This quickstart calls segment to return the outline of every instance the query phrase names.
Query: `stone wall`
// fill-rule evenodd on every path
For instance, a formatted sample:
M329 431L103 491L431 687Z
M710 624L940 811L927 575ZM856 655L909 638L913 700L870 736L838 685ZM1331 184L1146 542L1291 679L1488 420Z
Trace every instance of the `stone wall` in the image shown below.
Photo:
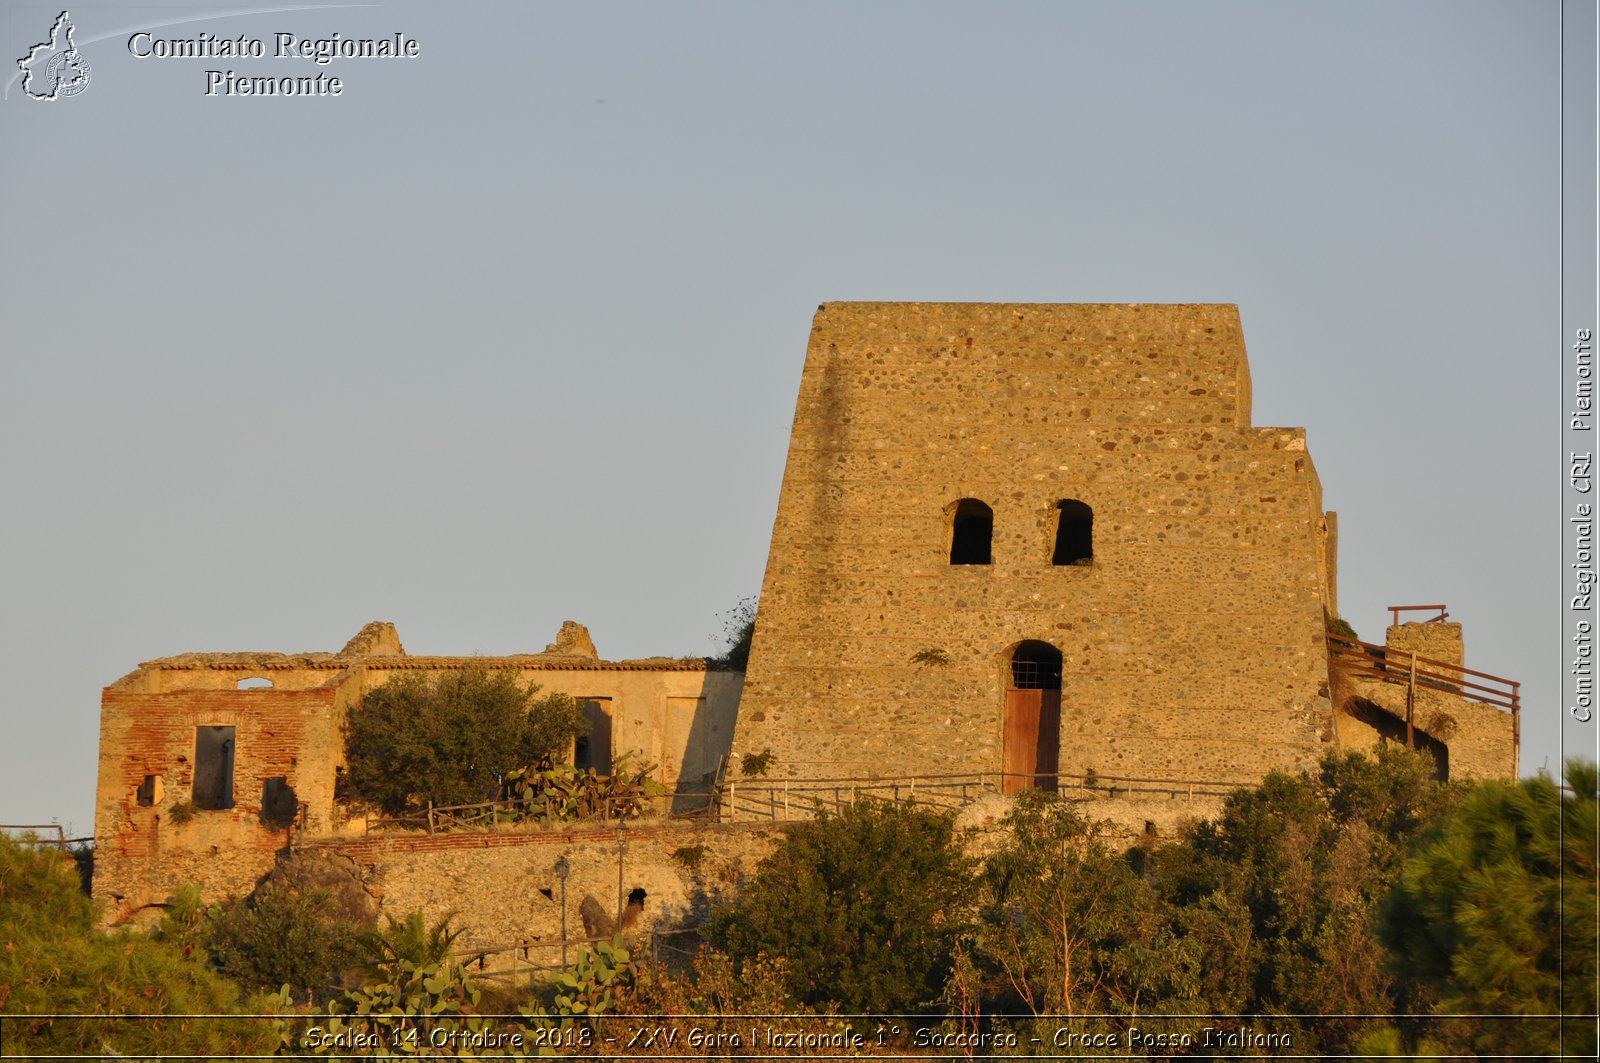
M1008 661L1021 640L1045 641L1063 654L1060 759L1061 771L1241 780L1312 763L1332 733L1323 627L1333 561L1319 485L1301 430L1250 427L1250 380L1237 312L1232 306L924 304L826 304L816 315L798 402L734 749L736 755L773 750L778 777L993 772L1001 767ZM952 512L960 499L979 499L993 511L992 564L951 565ZM1051 565L1058 503L1071 499L1093 508L1092 563Z
M399 918L421 909L431 922L453 912L453 925L465 929L456 951L489 950L481 966L493 970L530 962L552 964L559 960L564 896L568 941L587 936L580 905L589 896L614 920L619 898L618 833L614 830L541 831L466 833L328 841L314 848L350 856L361 868L369 890L381 900L381 910ZM735 890L780 838L781 829L771 826L655 826L635 824L622 833L621 892L625 922L630 930L672 929L705 921L711 903ZM570 868L564 891L555 865L564 857ZM637 897L637 911L627 913L628 897ZM512 944L527 947L501 951Z

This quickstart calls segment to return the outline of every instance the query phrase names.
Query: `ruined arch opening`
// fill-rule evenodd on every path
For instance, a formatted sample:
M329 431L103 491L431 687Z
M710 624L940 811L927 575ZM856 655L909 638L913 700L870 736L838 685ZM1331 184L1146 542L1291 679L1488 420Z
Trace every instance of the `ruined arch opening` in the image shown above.
M976 499L967 498L957 501L954 510L951 530L950 565L988 565L992 563L993 511L988 505Z
M1052 560L1052 564L1057 566L1087 564L1093 560L1093 510L1086 504L1074 498L1057 502L1058 518Z
M1028 640L1018 644L1007 654L1003 728L1002 791L1012 796L1029 787L1055 791L1058 787L1063 657L1059 650L1044 641Z
M1433 777L1442 783L1450 779L1450 758L1448 743L1428 733L1413 723L1409 737L1405 720L1377 703L1362 697L1352 697L1344 710L1351 716L1374 731L1375 744L1380 747L1405 747L1409 745L1428 754L1434 762Z

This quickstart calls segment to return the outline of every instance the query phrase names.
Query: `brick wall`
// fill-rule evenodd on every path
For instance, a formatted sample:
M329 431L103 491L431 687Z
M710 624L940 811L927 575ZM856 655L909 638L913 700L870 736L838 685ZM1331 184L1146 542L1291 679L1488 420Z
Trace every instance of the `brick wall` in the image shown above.
M311 831L327 830L332 818L333 775L324 769L337 748L338 731L333 688L295 690L188 690L146 694L108 688L103 694L99 778L97 798L95 893L111 904L111 919L165 899L179 882L200 881L209 897L248 892L257 877L272 867L273 852L284 844L284 834L265 829L259 819L263 786L269 778L283 778L306 808L306 825ZM193 804L197 727L234 727L233 808L193 811L187 823L174 823L174 808ZM138 794L146 776L160 777L160 799L141 807Z

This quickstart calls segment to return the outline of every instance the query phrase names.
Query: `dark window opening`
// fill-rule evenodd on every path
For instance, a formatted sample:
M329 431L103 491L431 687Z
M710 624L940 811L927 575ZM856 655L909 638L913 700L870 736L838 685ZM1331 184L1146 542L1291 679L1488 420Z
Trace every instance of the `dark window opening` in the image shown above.
M287 784L286 777L280 776L266 779L263 784L261 807L259 818L262 825L274 830L282 830L294 823L299 810L299 803L294 789Z
M576 739L574 753L574 767L580 771L592 769L597 775L610 775L613 769L612 758L613 712L611 698L579 698L578 702L588 725L588 732Z
M1062 687L1062 654L1047 643L1036 641L1025 641L1018 646L1012 657L1011 666L1012 689L1037 689L1059 691Z
M154 774L146 774L136 792L137 805L141 807L151 807L159 803L163 797L163 788L161 776Z
M627 901L628 907L633 908L643 909L647 893L643 888L634 888L628 895Z
M957 503L953 518L950 555L950 565L987 565L992 563L993 512L989 505L974 499L962 499Z
M235 728L228 726L202 726L197 728L195 766L193 781L193 804L197 809L220 810L232 808L234 804L234 788L233 783L235 744Z
M1091 508L1083 502L1075 500L1065 500L1058 503L1058 524L1051 564L1056 566L1086 564L1092 561L1093 553L1092 534L1093 516Z

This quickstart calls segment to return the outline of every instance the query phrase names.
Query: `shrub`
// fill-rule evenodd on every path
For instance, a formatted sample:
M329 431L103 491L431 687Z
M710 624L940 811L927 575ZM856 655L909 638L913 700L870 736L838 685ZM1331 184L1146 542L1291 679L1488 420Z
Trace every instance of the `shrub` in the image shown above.
M214 965L246 988L272 989L286 985L296 995L326 996L339 985L343 970L354 965L360 956L357 930L338 916L334 895L324 888L300 892L280 888L260 891L247 901L233 900L212 909L205 943Z
M775 755L770 748L765 748L759 753L744 754L740 759L740 774L744 777L763 777L767 775L775 761Z
M280 1028L283 1042L309 1055L394 1057L405 1056L469 1058L507 1054L490 1047L465 1056L452 1045L456 1037L493 1033L490 1022L473 1014L481 995L458 962L448 958L438 963L419 965L409 960L399 960L359 987L348 991L328 1003L326 1018L283 1023ZM323 1035L313 1041L307 1035L313 1025Z
M746 669L752 645L758 605L758 599L754 597L742 598L725 616L724 629L724 647L721 653L709 659L708 664L715 670L742 671Z
M416 910L401 921L384 912L387 925L384 929L367 931L358 936L357 943L364 954L369 973L381 974L397 970L400 962L409 962L416 968L443 965L451 958L451 949L455 941L465 930L449 926L455 912L449 912L430 925L422 911Z
M579 770L570 765L555 763L547 759L527 768L517 768L505 774L499 799L510 805L509 814L516 818L526 816L541 822L569 821L603 816L612 819L628 819L643 815L650 799L665 795L667 791L648 777L655 765L631 768L628 753L616 757L611 775L601 776L592 768Z
M783 961L767 959L747 960L739 971L727 955L706 946L695 953L687 970L662 963L639 963L633 991L626 1004L630 1016L660 1016L670 1024L699 1032L699 1043L682 1036L652 1045L652 1056L706 1059L707 1046L722 1045L730 1058L746 1052L746 1058L819 1057L819 1049L796 1038L797 1044L785 1044L784 1035L809 1037L824 1045L844 1029L841 1021L808 1015L787 992L788 972ZM761 1016L760 1027L780 1035L769 1039L754 1036L750 1016Z
M699 870L708 851L707 847L702 844L695 844L676 848L671 854L672 859L691 872L695 872Z
M437 805L460 805L494 800L506 773L544 758L565 758L574 739L587 731L587 723L574 698L559 693L537 698L537 686L522 687L513 673L480 667L432 676L408 671L394 675L386 684L367 693L360 708L350 713L345 725L346 768L340 780L342 798L371 802L393 816L433 803Z
M973 869L962 851L950 816L910 806L862 799L836 816L826 814L794 828L783 845L760 864L735 907L720 914L720 933L731 956L747 965L763 956L782 957L787 992L810 1007L834 1003L848 1011L889 1013L918 1010L938 998L950 968L954 942L965 923Z
M573 968L558 975L555 982L555 1014L561 1016L596 1016L615 1011L620 1001L629 994L634 984L635 962L631 951L621 936L609 941L600 941L579 951Z
M274 1007L268 997L242 999L237 987L172 945L139 933L108 934L96 928L94 907L79 889L77 873L57 848L30 848L0 836L0 1011L4 1012L5 1051L19 1057L49 1055L223 1058L271 1053L277 1040L269 1024L243 1019L178 1018L182 1016L268 1012ZM40 1015L74 1013L106 1017L89 1019L35 1018Z
M1359 640L1359 636L1350 624L1343 617L1329 616L1326 621L1325 628L1328 634L1336 635L1353 640Z

